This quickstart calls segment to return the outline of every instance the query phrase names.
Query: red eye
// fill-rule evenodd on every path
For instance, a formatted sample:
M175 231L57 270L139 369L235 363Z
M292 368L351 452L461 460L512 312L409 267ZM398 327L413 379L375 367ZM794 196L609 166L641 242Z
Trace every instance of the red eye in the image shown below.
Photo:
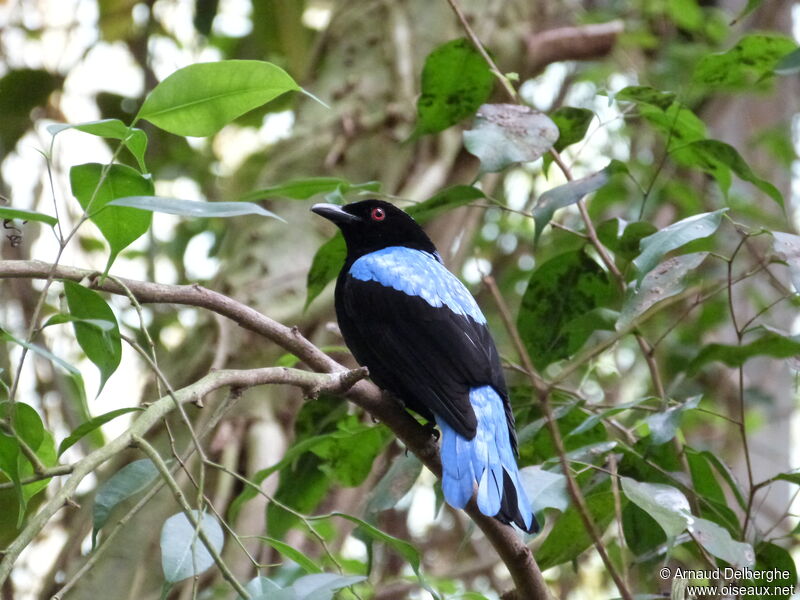
M371 212L371 216L372 220L377 221L383 221L386 216L385 211L381 208L373 208Z

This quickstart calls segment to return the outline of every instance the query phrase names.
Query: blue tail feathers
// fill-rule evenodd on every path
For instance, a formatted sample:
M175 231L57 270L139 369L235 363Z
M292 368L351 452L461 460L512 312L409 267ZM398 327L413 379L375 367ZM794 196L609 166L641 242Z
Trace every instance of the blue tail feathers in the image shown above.
M469 440L457 433L441 418L437 416L437 423L442 432L441 457L443 468L443 492L448 503L455 508L464 508L472 496L476 482L478 486L478 507L483 514L495 517L505 523L515 523L519 528L529 532L537 531L538 527L522 484L509 435L508 424L502 399L490 385L470 389L470 402L477 418L477 431L475 437Z

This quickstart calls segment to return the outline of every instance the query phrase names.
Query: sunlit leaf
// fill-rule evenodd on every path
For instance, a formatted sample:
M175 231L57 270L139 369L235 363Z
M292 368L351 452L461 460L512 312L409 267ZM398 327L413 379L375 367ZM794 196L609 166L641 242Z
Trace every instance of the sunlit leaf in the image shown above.
M7 219L17 219L21 220L41 222L54 227L58 222L56 218L49 215L26 209L17 209L9 207L0 206L0 220Z
M336 177L311 177L307 178L296 179L248 193L242 197L240 201L252 201L264 199L281 197L304 200L316 195L328 193L338 190L343 194L352 191L368 191L379 192L381 183L374 181L354 184L344 179Z
M146 172L144 158L148 141L147 136L143 130L125 125L120 119L104 119L100 120L74 124L62 123L51 124L47 128L48 132L55 137L58 133L67 129L74 129L100 137L121 140L125 146L135 158L141 171Z
M195 527L185 514L181 512L170 517L165 521L161 531L160 543L162 558L162 568L166 582L174 583L201 573L214 564L213 557L199 537ZM212 546L217 552L221 552L224 542L224 533L218 521L214 516L194 510L193 515L200 523L200 528L204 533Z
M119 253L146 232L150 227L152 215L148 212L126 207L106 207L113 200L127 196L150 195L154 192L152 180L143 176L136 170L120 164L115 164L108 166L95 163L89 163L71 167L70 176L72 193L108 242L110 247L110 253L105 272L107 273Z
M484 104L479 109L476 116L473 129L464 132L464 145L469 152L479 158L482 172L497 172L514 163L534 161L554 146L559 136L559 129L548 116L525 106L506 104Z
M103 425L121 415L146 410L142 407L128 407L114 410L98 416L81 424L67 437L60 443L58 450L58 456L61 456L65 451L91 432L96 430Z
M417 102L417 112L418 116L415 136L439 132L474 114L488 97L493 87L494 78L485 61L469 41L465 39L457 39L443 44L434 49L426 58L421 77L421 92Z
M756 83L764 76L772 72L780 60L798 46L791 38L779 35L749 34L742 38L734 47L727 51L702 57L697 64L694 74L694 81L712 88L737 89L748 87Z
M71 281L64 281L64 288L68 306L72 315L80 319L93 319L112 323L113 327L110 331L103 331L86 323L79 321L73 323L77 341L87 356L100 370L101 378L98 395L109 378L114 372L121 362L121 340L115 315L103 298L96 292Z
M424 224L446 212L461 206L467 205L473 201L485 198L485 194L480 190L472 186L464 185L456 185L444 189L440 191L433 196L420 203L409 206L405 211L410 215L420 224Z
M620 477L622 489L627 498L636 504L656 520L669 538L674 538L684 530L695 518L691 514L689 502L681 491L674 487L668 485L655 483L639 482L627 477Z
M252 60L226 60L217 62L193 64L176 71L155 87L145 99L138 116L173 134L188 136L211 136L237 117L256 108L289 91L297 91L301 89L285 71L272 63Z

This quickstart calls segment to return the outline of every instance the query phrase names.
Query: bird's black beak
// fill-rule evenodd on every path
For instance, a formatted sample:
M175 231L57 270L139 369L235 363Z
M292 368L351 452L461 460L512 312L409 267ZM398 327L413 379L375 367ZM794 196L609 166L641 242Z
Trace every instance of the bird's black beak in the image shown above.
M345 211L340 206L328 203L317 203L309 210L329 220L337 225L342 225L348 223L352 223L361 221L360 218Z

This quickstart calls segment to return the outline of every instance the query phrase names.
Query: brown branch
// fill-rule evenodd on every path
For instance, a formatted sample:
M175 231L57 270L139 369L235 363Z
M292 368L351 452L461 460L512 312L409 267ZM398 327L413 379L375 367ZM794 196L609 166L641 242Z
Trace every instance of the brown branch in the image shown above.
M296 355L315 371L327 373L347 372L346 368L328 356L300 334L298 330L279 323L251 308L217 292L195 285L170 285L123 279L118 279L140 304L151 303L178 304L204 308L232 320L242 327L257 333ZM544 599L550 597L547 587L530 550L513 528L481 513L473 497L465 510L487 537L510 572L519 598ZM389 427L393 432L437 477L441 477L441 466L437 445L428 432L400 405L383 399L376 385L366 381L357 381L345 395L352 401ZM102 281L97 272L65 266L57 266L53 278L79 281L89 278L94 289L127 296L127 291L109 277ZM52 265L34 260L30 261L0 261L0 278L28 278L43 279L49 275ZM98 461L97 454L102 448L74 465L75 471L53 499L62 499L45 517L44 508L37 517L43 516L41 528L72 493L77 485L69 483L78 476L80 480L100 465L105 459ZM7 553L0 565L0 583L7 575L4 568L8 560L13 561L36 533L30 531L25 538L21 535L13 544L14 557ZM174 404L167 395L170 404L174 409ZM209 377L225 371L209 374ZM114 440L106 448L118 442Z
M624 25L622 21L616 20L605 23L558 28L540 32L530 35L526 44L527 67L529 71L526 75L530 77L540 72L551 63L570 60L590 60L602 58L611 52L619 36L624 30Z

